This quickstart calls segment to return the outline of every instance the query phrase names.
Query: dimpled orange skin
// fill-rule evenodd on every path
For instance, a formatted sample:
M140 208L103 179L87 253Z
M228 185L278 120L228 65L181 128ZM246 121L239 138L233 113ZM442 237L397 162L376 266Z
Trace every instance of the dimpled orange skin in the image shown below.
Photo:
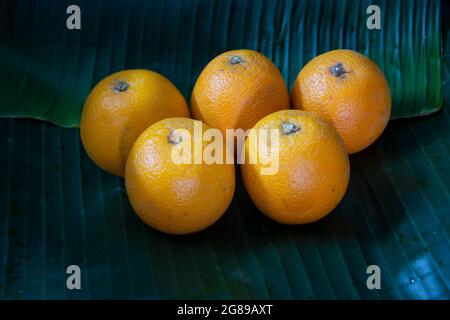
M255 129L263 128L279 130L279 171L272 175L261 175L261 168L268 167L260 162L249 164L249 137L245 145L245 155L246 163L241 165L241 170L244 183L251 198L260 211L277 222L288 224L304 224L316 221L324 217L338 205L346 191L349 179L349 159L342 140L334 128L316 114L295 110L284 110L272 114L262 119L255 125ZM283 126L289 126L287 131Z
M391 97L388 84L382 72L376 64L364 55L350 50L334 50L318 56L309 62L300 72L293 86L291 94L291 103L294 108L317 113L333 124L343 139L349 153L354 153L362 150L371 144L381 135L388 123L391 112Z
M171 117L189 117L189 111L185 99L175 86L167 79L158 73L147 70L137 69L135 70L127 70L115 73L100 81L91 92L84 106L80 124L80 134L83 145L90 158L99 166L106 171L118 176L123 176L125 164L129 151L137 138L148 126L164 118Z
M233 50L222 54L211 60L201 73L194 87L191 99L191 108L194 118L201 120L213 127L222 130L240 128L246 130L251 128L261 118L276 111L289 108L289 94L285 83L277 67L265 56L255 51L249 50Z
M132 206L140 218L148 225L160 231L171 234L186 234L196 232L206 228L214 223L224 214L232 199L235 187L234 164L175 164L172 160L172 151L175 146L172 134L174 129L185 129L190 131L192 151L194 146L193 133L194 120L186 118L169 118L157 122L142 133L135 143L129 155L126 166L125 178L126 190ZM210 143L203 142L203 149ZM209 127L203 124L203 131ZM188 143L182 139L181 144Z

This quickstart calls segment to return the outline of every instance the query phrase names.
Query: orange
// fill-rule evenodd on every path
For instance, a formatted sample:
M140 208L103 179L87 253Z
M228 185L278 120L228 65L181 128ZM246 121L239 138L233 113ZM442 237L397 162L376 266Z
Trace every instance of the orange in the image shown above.
M362 150L371 144L381 135L388 123L391 112L391 97L388 84L382 72L376 64L362 54L349 50L334 50L318 56L309 62L300 72L293 86L291 94L291 103L294 108L317 113L333 124L343 139L349 153L354 153Z
M117 176L123 176L125 163L130 149L137 138L148 126L164 118L177 116L184 117L190 116L187 105L182 95L170 81L158 73L140 69L138 70L127 70L115 73L100 81L91 92L86 101L81 118L80 129L81 140L88 155L101 168Z
M126 190L131 204L138 216L148 225L160 231L171 234L183 234L192 233L203 229L211 225L221 217L231 202L235 187L234 164L205 163L193 164L194 151L189 163L178 163L173 160L172 153L178 153L173 149L194 146L194 120L186 118L168 118L154 124L144 131L136 141L130 153L126 164L125 177ZM178 131L182 129L187 130L190 135L189 139L183 137ZM198 122L203 132L210 127ZM207 145L204 141L199 147L202 153Z
M284 110L272 114L260 120L254 127L245 144L245 164L241 165L242 176L246 188L251 198L260 211L277 222L288 224L303 224L313 222L325 216L336 207L345 194L349 179L349 159L343 142L336 130L316 114L304 111L294 110ZM278 171L273 174L263 174L261 169L265 166L258 156L258 160L255 164L250 163L250 141L260 129L273 129L279 131L279 145L278 149L279 161ZM271 139L265 146L271 148L276 145ZM265 149L260 147L259 151Z
M204 68L195 84L191 98L191 108L194 118L201 120L213 127L222 130L240 128L246 130L251 128L261 118L276 111L289 108L289 94L285 83L277 67L265 56L255 51L249 50L234 50L223 53L215 58Z

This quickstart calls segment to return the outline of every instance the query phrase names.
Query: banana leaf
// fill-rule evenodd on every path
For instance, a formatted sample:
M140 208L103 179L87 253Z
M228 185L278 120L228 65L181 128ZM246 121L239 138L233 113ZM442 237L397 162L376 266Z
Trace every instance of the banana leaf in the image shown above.
M442 32L445 64L443 85L444 103L442 110L426 117L391 121L382 137L366 150L351 156L351 177L348 191L340 205L327 217L313 224L301 226L280 225L262 215L252 203L237 171L237 190L232 203L223 217L212 227L193 235L178 237L163 234L143 225L131 208L124 190L123 180L105 173L90 160L81 146L78 128L66 129L48 122L29 119L0 119L0 279L0 299L103 299L107 298L140 299L188 298L313 299L450 299L450 67L450 43L449 22ZM22 84L23 96L7 99L11 110L29 99L36 106L50 98L46 120L72 127L70 109L59 110L66 115L52 119L48 116L65 100L72 104L74 96L62 97L77 86L85 73L70 66L70 49L53 69L46 65L39 77L53 77L65 94L46 96L52 85L41 78L26 78ZM214 19L204 20L185 15L185 20L194 19L207 35L215 29L210 27L222 13L230 20L243 12L225 10L230 2L214 0L212 7ZM105 55L99 47L95 59L96 78L114 70L113 65L123 58L122 54L112 51ZM252 14L250 8L257 7L261 16L265 6L313 6L306 2L240 2L233 2L234 8L246 3L245 15ZM11 2L0 2L0 16L7 9L19 15L40 13L43 0L35 8L31 2L18 2L17 9L11 10ZM143 4L138 17L153 15L149 7L160 5L166 13L170 5L180 5L185 13L192 11L190 2L163 2ZM68 290L66 267L77 264L81 270L81 290ZM381 271L381 288L369 290L367 284L369 265L378 265ZM192 62L190 56L181 61L175 60L173 53L159 51L158 56L173 59L177 66ZM139 57L142 61L152 58L135 51L125 54L127 62ZM110 8L105 3L89 2L99 5L90 14L96 16ZM179 27L170 24L139 18L144 25ZM234 31L227 38L242 37L242 25L230 24ZM115 34L124 32L120 25L100 26ZM178 74L179 84L187 83L193 74ZM191 58L207 61L213 49ZM427 15L438 2L415 2L427 6ZM51 8L59 4L51 2L46 6L48 15L57 14ZM112 38L98 38L91 34L96 42L110 43ZM175 46L179 40L160 38L157 43L171 42ZM64 71L72 77L71 85L64 83ZM83 52L79 51L75 64L81 67ZM11 26L1 16L0 27ZM127 13L135 2L120 9ZM26 67L30 75L34 67L31 63ZM351 12L353 1L344 7ZM3 90L7 79L1 76ZM11 81L16 81L12 74L7 73ZM246 31L251 22L245 19ZM321 11L327 10L322 0ZM304 12L296 8L297 15Z
M279 67L290 88L302 66L318 54L337 48L346 48L356 50L369 56L383 69L391 88L393 99L393 118L408 117L428 114L438 110L442 104L442 57L440 0L416 1L292 0L201 0L128 1L84 0L76 1L81 11L81 30L68 30L66 24L68 3L64 1L0 0L0 116L19 117L30 117L47 120L60 126L73 127L78 125L83 104L91 88L100 80L112 72L130 68L146 68L159 72L172 80L188 100L196 79L202 69L213 57L229 49L246 48L257 50L268 56ZM374 4L380 7L381 30L367 28L368 6Z
M450 151L450 111L448 107L428 117L392 121L380 140L364 151L351 157L351 181L343 202L328 216L315 224L300 226L280 225L264 217L253 205L238 173L236 194L227 212L214 226L196 234L179 237L162 234L144 225L130 207L124 188L123 180L103 172L88 157L81 147L78 129L65 129L37 120L0 119L0 145L0 286L0 299L101 299L112 298L133 299L228 298L281 299L450 299ZM66 269L70 264L81 267L81 290L68 290ZM368 265L379 265L381 272L381 290L369 290L366 285Z

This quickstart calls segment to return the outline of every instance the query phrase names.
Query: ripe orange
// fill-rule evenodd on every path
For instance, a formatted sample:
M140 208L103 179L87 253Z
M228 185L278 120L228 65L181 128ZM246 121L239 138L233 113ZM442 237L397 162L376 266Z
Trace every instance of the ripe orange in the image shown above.
M289 224L301 224L313 222L325 216L338 205L345 193L349 179L349 159L343 142L334 128L316 114L308 112L295 110L284 110L272 114L260 120L255 126L245 144L245 164L241 165L242 176L246 188L251 198L260 211L277 222ZM256 164L249 163L249 157L251 148L249 143L260 128L279 130L279 169L274 175L263 175L261 170L264 166L259 157Z
M241 128L245 130L251 128L261 118L275 111L289 108L289 94L285 83L277 67L265 56L255 51L249 50L234 50L223 53L210 61L201 73L194 87L191 99L191 108L194 118L201 120L213 127L221 130Z
M191 164L177 164L173 161L172 154L176 146L182 147L187 144L187 148L194 146L194 120L186 118L168 118L154 124L144 131L136 141L130 152L126 165L125 176L126 190L131 204L138 215L145 223L158 230L172 234L186 234L201 230L211 225L221 217L231 202L235 187L234 164L205 164L193 164L194 151L192 153ZM180 129L186 129L190 134L190 141L182 136L176 131ZM207 145L204 141L200 147L202 152ZM209 128L206 124L202 124L203 131Z
M92 160L103 169L117 176L123 176L125 163L130 149L137 138L148 126L164 118L178 116L182 117L190 115L187 105L182 95L170 81L161 75L151 71L137 69L139 70L127 70L115 73L100 81L91 92L84 106L80 126L81 139L85 149Z
M383 132L389 120L391 112L391 98L388 84L382 72L376 64L362 54L349 50L334 50L318 56L309 62L300 72L293 86L291 94L291 103L294 108L317 113L333 124L343 139L349 153L354 153L362 150L374 142Z

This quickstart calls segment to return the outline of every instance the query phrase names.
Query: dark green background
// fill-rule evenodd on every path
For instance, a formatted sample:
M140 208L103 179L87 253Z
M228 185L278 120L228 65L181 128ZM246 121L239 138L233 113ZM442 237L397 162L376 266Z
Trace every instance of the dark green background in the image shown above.
M70 127L77 126L84 101L90 90L98 81L113 72L129 68L145 68L157 71L172 80L188 100L198 74L213 57L228 49L247 48L257 50L270 57L279 68L290 88L302 66L318 54L336 48L354 49L369 56L377 62L383 70L392 89L394 118L427 114L438 110L442 104L442 63L440 1L422 1L288 0L206 0L114 1L108 0L66 1L46 0L34 1L26 0L16 1L0 0L1 29L0 66L3 75L0 79L0 114L12 116L29 116L46 119L59 125ZM70 31L66 29L66 7L74 2L80 6L82 13L82 31ZM368 30L366 8L373 3L378 4L382 13L382 30Z
M0 114L9 117L24 116L46 119L62 126L76 126L84 100L91 87L106 74L125 68L140 67L156 70L170 78L187 97L201 68L213 57L224 50L245 47L259 50L274 60L290 85L303 64L320 52L339 47L358 49L378 62L387 75L394 97L394 116L401 117L425 114L439 110L444 94L444 108L430 116L392 121L380 139L369 148L351 157L351 180L347 194L337 209L325 219L311 225L287 226L277 224L261 215L250 201L238 173L236 195L224 217L212 227L194 235L179 237L165 235L144 226L131 209L124 190L123 180L101 171L87 156L81 146L78 129L68 129L32 119L0 119L0 298L177 298L420 299L450 299L450 96L447 82L449 78L450 46L447 26L441 29L442 15L448 14L438 1L376 1L383 11L383 31L368 31L365 27L367 1L128 1L76 1L82 8L82 31L65 30L65 1L0 1ZM82 291L67 291L65 268L71 264L79 264L82 270ZM382 272L382 290L366 289L366 266L378 264Z

